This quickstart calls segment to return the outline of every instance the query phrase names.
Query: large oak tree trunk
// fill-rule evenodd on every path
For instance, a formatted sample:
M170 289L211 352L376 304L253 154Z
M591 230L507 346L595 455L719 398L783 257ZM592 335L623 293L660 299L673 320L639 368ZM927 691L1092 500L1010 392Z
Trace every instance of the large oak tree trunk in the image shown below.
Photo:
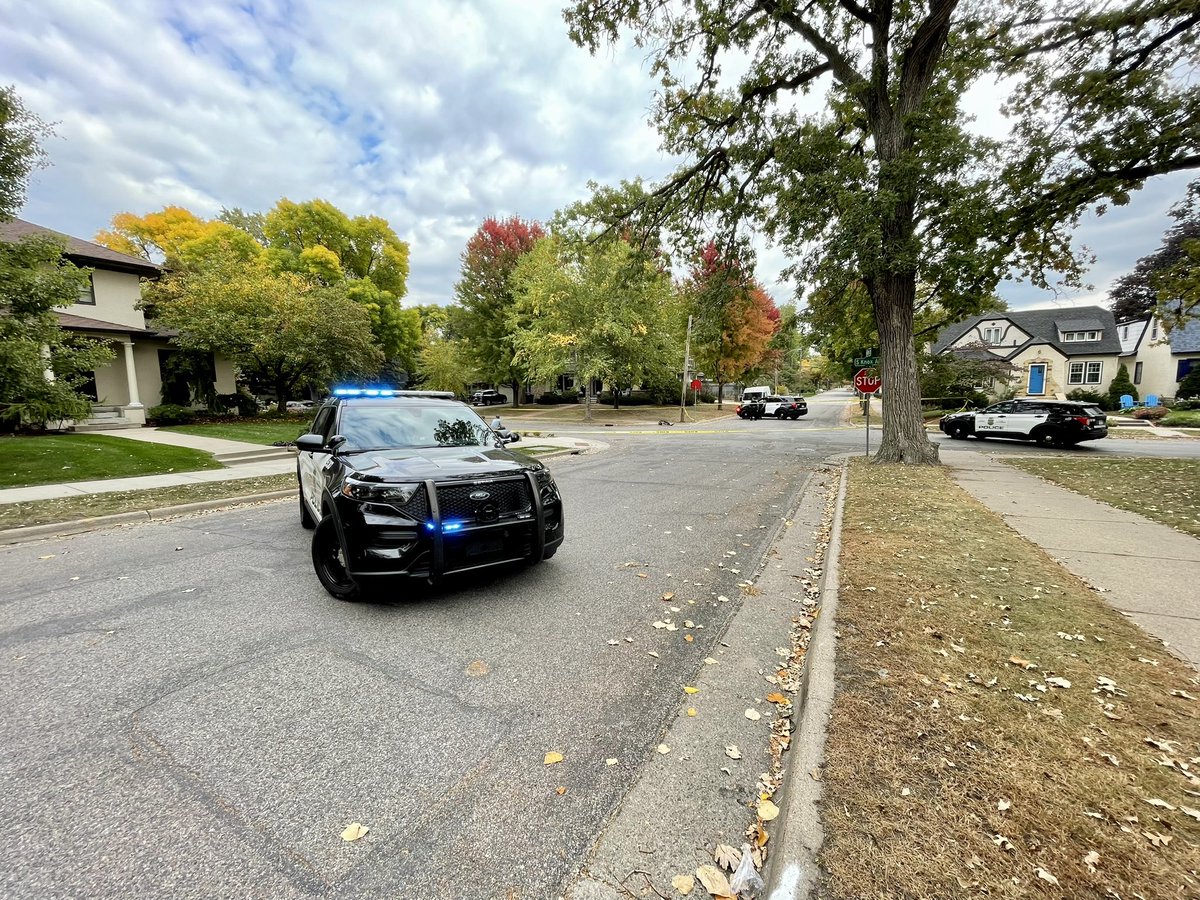
M935 465L939 463L938 448L928 440L920 410L920 387L913 336L913 325L916 273L893 273L868 281L867 285L873 303L880 343L880 357L884 397L882 401L882 439L875 458L876 462Z

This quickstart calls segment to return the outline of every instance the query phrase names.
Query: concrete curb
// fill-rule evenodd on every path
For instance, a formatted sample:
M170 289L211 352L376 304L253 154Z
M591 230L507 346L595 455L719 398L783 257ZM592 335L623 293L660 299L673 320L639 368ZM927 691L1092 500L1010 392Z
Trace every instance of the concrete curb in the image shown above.
M811 776L822 765L828 724L835 692L836 620L839 580L840 533L848 478L848 467L844 462L825 561L820 608L813 626L799 693L798 718L780 796L776 797L781 813L766 874L766 900L799 900L813 895L819 883L819 868L816 860L825 837L819 807L822 796L822 783Z
M150 509L137 510L64 522L0 530L0 545L10 545L47 537L63 536L86 532L106 527L134 522L146 522L183 514L231 507L248 503L296 497L296 488L194 502Z

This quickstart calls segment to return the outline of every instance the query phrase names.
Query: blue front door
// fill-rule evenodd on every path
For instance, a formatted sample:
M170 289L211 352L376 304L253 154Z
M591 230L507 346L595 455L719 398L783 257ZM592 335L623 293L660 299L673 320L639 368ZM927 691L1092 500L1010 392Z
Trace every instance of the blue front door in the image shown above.
M1032 364L1029 369L1028 392L1029 395L1040 395L1044 394L1045 384L1045 372L1046 368L1045 364Z

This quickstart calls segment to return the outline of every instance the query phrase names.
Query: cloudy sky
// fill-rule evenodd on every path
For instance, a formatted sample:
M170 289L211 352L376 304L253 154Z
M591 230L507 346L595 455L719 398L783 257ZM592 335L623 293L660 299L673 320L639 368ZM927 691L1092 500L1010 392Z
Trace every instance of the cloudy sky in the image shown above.
M4 0L6 26L0 30L0 83L13 84L31 111L55 125L57 136L46 144L53 166L37 174L22 218L89 239L119 211L141 213L179 204L207 217L225 206L262 211L279 199L327 198L347 212L381 214L412 247L408 303L446 302L451 296L464 243L485 217L514 215L545 220L557 209L587 196L587 181L613 184L625 177L659 178L673 167L646 121L653 86L642 54L627 46L592 57L568 41L558 0L444 0L339 3L314 0L246 0L236 3L160 0ZM1000 290L1014 307L1103 301L1108 284L1157 246L1170 221L1165 210L1184 193L1186 175L1154 180L1128 207L1085 222L1077 237L1100 257L1090 275L1095 291L1058 299L1017 284ZM768 248L760 258L759 274L779 301L790 299L795 287L775 281L784 260ZM997 107L984 88L977 99L983 112Z

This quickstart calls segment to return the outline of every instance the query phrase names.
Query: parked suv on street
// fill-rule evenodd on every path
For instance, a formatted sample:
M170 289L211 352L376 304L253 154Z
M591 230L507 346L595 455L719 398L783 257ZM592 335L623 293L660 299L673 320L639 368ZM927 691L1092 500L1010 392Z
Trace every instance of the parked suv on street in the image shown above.
M808 413L807 404L803 397L783 396L767 396L765 403L764 415L773 416L781 420L789 418L795 420Z
M471 399L472 405L482 405L486 406L496 404L503 404L507 402L506 397L495 390L489 389L473 392Z
M445 392L338 389L319 409L309 432L296 440L300 522L314 531L311 552L316 575L329 594L344 600L359 599L365 586L379 583L384 576L406 576L433 582L445 575L524 561L534 563L553 557L564 538L563 507L556 483L543 463L505 449L506 433L498 418L489 426L474 411Z
M995 437L1034 441L1043 445L1064 447L1087 441L1106 437L1108 432L1105 414L1099 407L1092 403L1052 400L1020 399L996 403L982 410L957 412L942 417L939 422L940 429L954 439L963 439L973 435L979 440Z

